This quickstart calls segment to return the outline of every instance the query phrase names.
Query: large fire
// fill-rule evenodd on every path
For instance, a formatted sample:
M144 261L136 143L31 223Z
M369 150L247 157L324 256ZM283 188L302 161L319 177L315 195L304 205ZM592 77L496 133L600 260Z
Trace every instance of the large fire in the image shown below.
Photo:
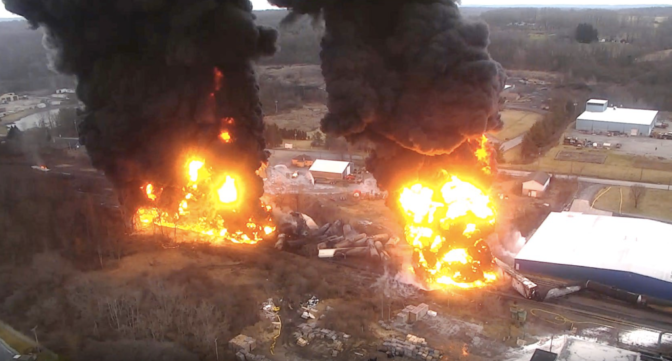
M168 192L152 183L145 184L142 188L150 206L140 207L135 214L140 225L147 227L152 225L189 231L208 236L211 241L216 242L230 241L234 243L255 244L275 231L270 215L271 207L259 202L256 208L250 204L243 204L245 190L240 177L224 172L217 172L207 165L205 159L195 156L185 160L182 185L176 189L173 185ZM231 131L236 120L231 117L220 118L219 140L224 144L234 144L236 133ZM213 68L213 86L209 101L214 105L216 92L220 91L225 76L219 69ZM242 208L249 210L256 216L242 216Z
M447 175L442 181L432 185L416 183L403 188L399 198L399 204L404 213L405 221L405 234L407 241L414 249L415 272L430 289L453 287L466 288L483 287L497 279L490 250L484 239L494 228L496 212L493 203L488 195L476 185L461 179L455 175ZM491 174L487 159L489 155L485 149L485 139L475 154L480 162L486 163L482 170L485 174Z
M188 160L185 166L185 183L181 190L183 195L176 209L169 211L161 207L143 207L138 210L136 215L141 225L157 225L162 227L175 228L199 233L211 237L216 242L230 241L236 243L255 244L265 236L274 232L275 228L270 219L270 207L262 204L264 217L261 221L250 218L240 227L236 227L227 222L226 214L237 215L240 201L239 193L244 191L233 174L213 174L212 169L207 168L205 162L201 159L192 158ZM150 183L143 187L144 192L152 203L159 203L162 189L156 190L155 186Z

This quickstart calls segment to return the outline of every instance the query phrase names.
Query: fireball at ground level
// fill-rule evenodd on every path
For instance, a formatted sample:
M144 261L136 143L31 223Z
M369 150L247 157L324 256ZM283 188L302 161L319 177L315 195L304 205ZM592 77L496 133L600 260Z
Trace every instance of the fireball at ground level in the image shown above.
M152 205L137 209L136 218L140 226L148 227L152 225L183 230L197 233L210 237L211 241L217 243L228 241L235 243L254 244L276 231L270 216L271 207L260 202L258 207L250 212L252 216L244 216L241 212L241 196L244 192L237 177L232 174L218 174L211 169L207 167L204 160L194 158L187 161L185 167L184 186L177 191L180 198L178 202L162 202L161 196L165 189L157 189L151 182L141 187Z
M405 218L405 235L407 242L414 248L414 272L429 289L436 289L452 287L465 288L483 287L497 279L490 250L484 239L494 228L496 211L489 196L475 185L462 180L455 175L450 177L434 186L418 183L406 187L400 192L399 203Z

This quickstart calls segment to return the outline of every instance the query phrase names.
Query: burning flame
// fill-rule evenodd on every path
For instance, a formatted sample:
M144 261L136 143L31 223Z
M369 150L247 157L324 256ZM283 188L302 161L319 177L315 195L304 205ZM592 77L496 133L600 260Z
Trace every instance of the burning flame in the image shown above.
M232 139L230 133L227 131L222 131L220 134L220 139L226 143L230 143Z
M204 161L200 159L190 159L185 166L185 184L182 189L183 197L173 212L153 207L143 207L138 210L136 215L141 225L154 225L190 231L213 237L218 241L228 240L234 243L254 244L261 240L263 236L273 233L276 228L271 222L270 217L271 206L261 204L260 214L265 215L261 221L250 218L239 226L227 221L225 214L239 216L237 208L240 195L245 190L240 187L234 175L223 175L224 183L220 186L215 186L211 169L207 168ZM149 182L144 188L147 198L152 201L158 200L159 196L155 195L153 185Z
M417 257L417 265L427 285L432 289L453 286L461 288L482 287L496 280L496 274L491 272L492 262L489 250L482 238L482 231L494 225L496 213L491 199L478 187L455 176L450 176L447 182L438 187L433 188L419 183L403 189L398 199L406 220L405 232L407 241L415 250Z
M153 193L153 185L150 183L146 185L145 190L148 199L155 201L157 197L156 194Z
M487 145L488 141L487 137L484 134L479 141L479 149L476 150L475 155L480 162L484 164L483 168L481 170L487 175L492 175L492 170L490 164L491 152Z
M226 180L222 187L218 189L218 193L219 199L222 203L229 204L234 202L238 199L238 194L234 179L227 175Z

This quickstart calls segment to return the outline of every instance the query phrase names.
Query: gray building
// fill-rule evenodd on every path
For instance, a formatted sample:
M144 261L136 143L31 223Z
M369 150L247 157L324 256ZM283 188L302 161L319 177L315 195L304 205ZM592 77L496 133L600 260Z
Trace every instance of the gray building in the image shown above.
M577 119L576 124L576 129L593 132L619 132L634 136L650 136L655 124L658 113L658 111L623 108L618 108L613 106L609 106L607 100L591 99L586 103L586 111L581 114Z

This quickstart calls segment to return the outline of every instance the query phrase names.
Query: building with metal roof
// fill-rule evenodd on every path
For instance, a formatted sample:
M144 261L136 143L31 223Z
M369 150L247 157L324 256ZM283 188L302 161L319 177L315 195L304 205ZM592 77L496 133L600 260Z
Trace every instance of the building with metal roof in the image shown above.
M539 171L530 174L522 183L522 191L523 195L531 197L541 197L547 189L550 182L551 176L547 173Z
M331 182L344 179L347 176L352 173L352 163L345 161L334 161L332 160L316 159L310 168L309 171L316 182L321 181L327 181Z
M577 118L576 125L576 130L581 130L595 132L617 132L635 136L638 135L645 136L649 136L653 130L659 111L624 108L620 108L613 106L609 106L608 101L599 99L589 99L586 104L586 110Z
M672 232L672 225L666 223L645 219L563 212L550 214L515 258L515 269L524 273L543 274L567 279L596 281L614 287L639 294L672 300L672 240L669 236Z

